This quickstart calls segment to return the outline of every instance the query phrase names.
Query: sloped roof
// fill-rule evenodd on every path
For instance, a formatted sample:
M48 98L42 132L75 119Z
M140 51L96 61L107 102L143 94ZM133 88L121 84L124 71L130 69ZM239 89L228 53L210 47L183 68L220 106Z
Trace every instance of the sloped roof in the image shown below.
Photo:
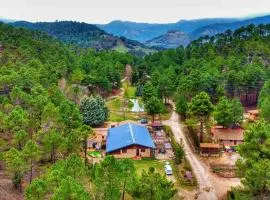
M133 145L139 145L152 148L155 148L155 146L149 132L146 127L131 123L128 123L117 127L111 128L108 130L108 134L106 144L106 152L110 152L115 151L119 149Z
M244 137L244 129L240 128L234 128L236 129L228 128L224 128L214 127L210 129L215 139L222 140L232 140L243 141Z
M220 145L219 144L211 143L200 143L200 147L203 148L220 148Z

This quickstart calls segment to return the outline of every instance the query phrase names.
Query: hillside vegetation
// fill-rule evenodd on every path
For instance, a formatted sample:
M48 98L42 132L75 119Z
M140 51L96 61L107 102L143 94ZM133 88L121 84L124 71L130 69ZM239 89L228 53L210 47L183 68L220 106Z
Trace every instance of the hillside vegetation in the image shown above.
M251 25L245 28L240 28L233 32L229 30L223 34L219 34L211 37L206 36L194 41L186 48L179 47L179 48L156 53L146 57L135 69L133 76L133 82L144 82L147 80L146 75L150 75L152 84L158 89L159 96L166 98L173 96L176 91L190 98L202 91L207 91L215 102L221 96L225 94L234 97L244 96L243 102L249 103L249 94L253 94L257 97L260 90L265 80L269 79L270 48L269 37L269 25L261 25L257 27Z
M87 157L87 139L93 132L90 125L95 126L101 125L108 117L109 113L101 96L106 96L114 89L119 89L121 77L127 64L132 64L135 58L128 54L124 54L113 51L105 51L97 52L91 49L71 48L47 35L41 32L27 30L0 23L0 95L0 162L1 178L3 174L3 168L6 175L0 184L1 198L8 199L12 198L33 200L46 199L118 199L125 194L134 199L141 199L154 188L153 199L169 199L176 194L176 190L171 183L152 168L136 174L134 163L129 159L118 160L111 156L107 156L102 162L92 165ZM80 105L75 104L81 86L87 87L91 96L83 98ZM73 95L68 95L61 89L66 86L70 87ZM142 189L145 184L143 180L147 177L149 181L147 190Z
M201 123L201 134L204 130L204 124L212 114L214 108L228 108L231 119L224 121L222 111L213 115L225 126L234 125L242 120L243 108L238 99L246 106L257 105L259 99L265 121L260 122L250 129L246 144L239 149L245 160L239 162L245 191L249 197L267 196L270 192L269 183L269 130L270 42L270 25L252 25L212 36L200 37L185 48L181 47L158 52L141 58L111 50L101 51L65 44L64 40L71 44L70 30L74 33L75 44L85 41L77 38L80 26L75 29L53 29L59 37L52 37L43 32L18 28L0 22L0 165L17 190L21 192L18 198L25 198L29 200L42 199L112 199L128 198L145 200L151 194L151 199L171 199L177 192L173 184L158 173L161 167L147 169L139 173L135 170L136 163L128 159L116 159L108 155L101 163L93 165L87 157L87 139L93 132L91 126L99 126L109 118L109 111L102 97L106 97L119 90L126 65L132 65L132 90L125 92L129 98L134 96L135 85L139 87L136 93L141 93L146 112L154 118L166 109L165 104L172 100L176 100L176 110L185 117L195 117L195 124ZM175 155L185 155L180 145ZM119 108L119 102L114 102L109 106ZM103 33L91 26L93 32ZM12 189L4 194L10 194L16 189ZM230 196L239 195L238 190ZM266 181L261 181L261 177L266 177ZM66 22L59 22L63 27ZM61 34L67 30L67 35ZM126 48L119 48L124 52ZM87 91L81 95L83 89ZM56 38L62 37L61 41Z
M127 53L129 52L141 56L148 54L150 52L155 52L155 50L147 47L139 42L121 37L114 36L105 32L94 25L85 23L74 22L70 21L50 22L44 22L32 23L24 21L18 21L10 24L14 25L13 26L42 31L58 39L63 42L68 44L75 45L85 48L93 48L97 50L118 50L121 52Z
M161 47L167 49L171 48L175 48L179 47L180 44L184 46L186 46L190 43L190 39L189 37L186 33L179 31L168 31L166 34L159 36L147 41L146 42L145 44L149 46L156 46Z

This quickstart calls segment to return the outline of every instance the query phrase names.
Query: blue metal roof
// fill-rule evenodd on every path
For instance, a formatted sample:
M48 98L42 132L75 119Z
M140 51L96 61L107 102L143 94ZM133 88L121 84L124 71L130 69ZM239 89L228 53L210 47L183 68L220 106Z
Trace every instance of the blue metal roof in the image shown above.
M107 139L106 144L106 152L111 152L132 145L139 145L152 148L155 148L155 146L152 139L150 134L147 128L143 126L137 125L132 123L128 123L117 127L111 128L108 131Z

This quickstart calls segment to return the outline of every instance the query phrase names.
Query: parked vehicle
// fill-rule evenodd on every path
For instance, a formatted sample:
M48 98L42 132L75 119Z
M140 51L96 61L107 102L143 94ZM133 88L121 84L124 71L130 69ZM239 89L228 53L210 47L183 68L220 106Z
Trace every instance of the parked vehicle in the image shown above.
M140 120L140 123L143 124L147 124L148 122L149 121L145 118L144 118Z
M164 167L166 175L172 175L173 173L171 165L170 166L169 162L166 162L165 165L165 167Z

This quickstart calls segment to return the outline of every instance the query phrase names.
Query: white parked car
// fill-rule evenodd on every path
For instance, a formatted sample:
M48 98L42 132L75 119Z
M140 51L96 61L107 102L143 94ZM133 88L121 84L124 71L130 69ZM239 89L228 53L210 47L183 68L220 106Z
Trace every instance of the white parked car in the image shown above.
M165 167L164 167L166 175L172 175L173 173L172 168L170 164L166 162Z

